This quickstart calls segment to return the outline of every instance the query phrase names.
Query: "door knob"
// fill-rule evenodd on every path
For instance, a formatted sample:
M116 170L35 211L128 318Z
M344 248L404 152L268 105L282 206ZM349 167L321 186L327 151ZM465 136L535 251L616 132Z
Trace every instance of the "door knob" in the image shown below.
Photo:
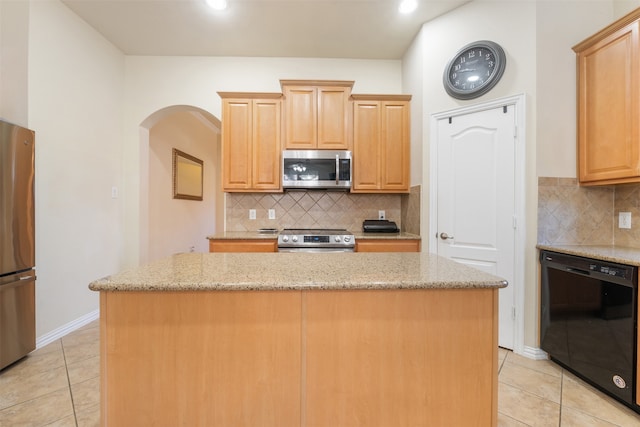
M439 235L442 240L452 239L454 238L453 236L449 236L447 233L443 232L441 233L439 234L441 235Z

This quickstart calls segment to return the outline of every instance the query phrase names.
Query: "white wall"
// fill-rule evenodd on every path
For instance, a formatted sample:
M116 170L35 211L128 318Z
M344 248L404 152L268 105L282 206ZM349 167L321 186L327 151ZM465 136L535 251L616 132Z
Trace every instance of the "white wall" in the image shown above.
M209 252L208 242L205 237L215 233L214 214L216 210L216 190L220 185L216 178L219 174L219 160L216 156L219 132L197 114L182 110L163 119L150 129L149 166L149 218L148 261L166 257L176 253L193 251L198 252ZM172 153L173 147L203 161L203 201L177 199L173 199L173 170Z
M576 56L571 47L593 34L603 27L614 21L612 4L607 1L586 2L564 1L566 2L539 2L536 13L537 25L536 43L537 95L537 175L544 177L576 177ZM581 25L567 25L568 22L577 22ZM569 15L571 20L566 20Z
M136 201L146 198L146 187L140 183L140 158L145 156L148 145L141 136L140 124L156 111L172 105L187 105L199 108L221 119L221 102L217 91L281 92L280 79L291 79L355 80L354 93L402 94L401 61L288 58L171 57L126 57L126 71L124 125L124 192L126 211L125 234L126 238L125 261L127 266L137 265L144 256L144 249L140 247L141 219L145 216Z
M123 96L124 78L124 56L62 4L56 1L31 2L29 33L29 95L28 99L29 127L36 131L36 250L37 284L36 289L37 337L98 309L98 294L89 290L87 286L93 280L118 271L121 267L121 255L123 251L122 199L111 199L111 186L121 186Z
M525 213L526 217L525 292L525 345L536 347L538 324L538 288L536 244L537 220L537 176L575 176L576 165L575 100L575 55L570 48L631 9L629 2L618 2L615 14L612 1L525 1L521 2L476 0L425 24L403 61L403 67L413 67L423 58L424 87L419 97L424 110L422 115L412 120L422 120L422 157L423 207L421 228L428 231L429 145L429 114L501 97L524 93L527 99L526 132L526 178ZM448 97L442 85L442 74L447 62L460 47L472 41L482 39L494 40L504 48L507 56L507 66L503 78L493 90L477 99L469 101L461 101ZM419 90L419 85L412 79L412 89Z
M12 123L28 127L27 94L28 48L29 20L29 10L30 6L28 2L12 2L0 1L0 118Z

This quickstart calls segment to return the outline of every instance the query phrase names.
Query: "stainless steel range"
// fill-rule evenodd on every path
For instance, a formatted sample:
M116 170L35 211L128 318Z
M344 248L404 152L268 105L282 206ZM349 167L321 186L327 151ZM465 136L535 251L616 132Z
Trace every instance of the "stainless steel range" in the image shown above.
M353 234L344 229L283 229L278 236L278 252L316 252L320 253L333 252L353 252L355 248L355 239Z

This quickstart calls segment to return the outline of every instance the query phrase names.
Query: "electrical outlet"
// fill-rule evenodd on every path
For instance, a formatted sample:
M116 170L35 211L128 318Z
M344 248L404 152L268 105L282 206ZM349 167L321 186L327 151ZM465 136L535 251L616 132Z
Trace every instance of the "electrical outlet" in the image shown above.
M268 212L268 219L272 219L271 220L276 218L276 214L275 209L269 209Z
M619 228L624 229L630 229L631 227L631 212L619 212Z
M378 213L378 218L379 220L383 220L386 219L386 215L384 210L379 210Z
M249 209L249 219L251 220L255 220L256 218L256 210L254 209Z
M116 186L112 186L111 193L111 197L114 199L118 198L118 187Z

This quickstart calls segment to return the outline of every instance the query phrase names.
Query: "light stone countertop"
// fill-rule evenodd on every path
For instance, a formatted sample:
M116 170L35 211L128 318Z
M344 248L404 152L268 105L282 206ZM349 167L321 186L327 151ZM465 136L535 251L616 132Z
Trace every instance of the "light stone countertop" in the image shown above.
M611 262L636 266L640 266L640 249L636 248L624 247L612 245L611 246L601 245L539 245L536 247L541 250L545 250L590 258Z
M205 237L210 240L240 240L263 239L277 239L279 231L274 233L261 233L257 231L252 231L238 232L228 231L215 234ZM421 240L420 235L405 232L393 233L366 233L362 231L352 232L356 239L387 239L392 240L415 239Z
M257 290L404 289L502 288L508 285L505 280L433 254L423 253L329 253L325 254L309 253L187 253L180 254L94 281L88 287L94 291L219 291L234 290L238 291Z

